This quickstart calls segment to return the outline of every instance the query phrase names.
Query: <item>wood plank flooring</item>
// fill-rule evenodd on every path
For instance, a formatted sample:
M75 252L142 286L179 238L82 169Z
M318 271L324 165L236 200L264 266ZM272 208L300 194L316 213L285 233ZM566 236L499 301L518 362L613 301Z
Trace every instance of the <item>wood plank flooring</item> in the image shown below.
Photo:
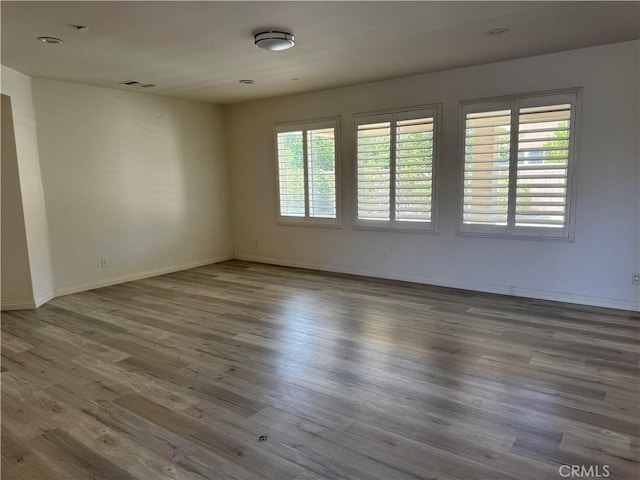
M565 464L591 467L589 479L608 472L611 479L637 479L639 472L639 372L640 316L636 313L484 294L396 282L233 261L58 298L36 311L2 312L2 479L109 479L269 479L280 480L351 479L413 480L418 479L562 479L558 468Z

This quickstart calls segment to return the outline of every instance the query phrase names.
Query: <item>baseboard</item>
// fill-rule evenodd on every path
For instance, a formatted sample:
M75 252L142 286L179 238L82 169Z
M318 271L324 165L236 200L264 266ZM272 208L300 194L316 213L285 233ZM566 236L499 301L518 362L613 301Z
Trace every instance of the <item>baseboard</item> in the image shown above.
M640 301L629 300L614 298L593 296L563 292L557 292L533 289L514 287L513 291L510 295L539 299L601 307L640 312Z
M276 258L242 254L238 253L234 258L240 260L276 265L364 276L412 282L431 285L475 291L562 302L634 311L640 311L640 301L566 293L501 285L472 282L461 282L438 279L432 277L410 274L393 274L365 269L344 267L295 261L284 260Z
M23 301L11 301L7 302L3 301L0 306L0 310L4 311L19 310L25 310L32 309L36 308L35 302L32 300L25 300Z
M32 309L37 308L55 297L71 294L94 289L180 271L229 260L233 258L260 263L364 276L412 282L488 293L492 293L602 307L634 311L640 311L640 301L567 293L500 285L471 282L458 282L411 274L403 274L399 275L365 269L339 267L328 265L286 260L270 257L240 254L217 257L177 266L167 267L90 282L58 288L34 300L2 302L1 311Z
M52 290L34 300L30 300L7 302L2 302L0 310L4 311L15 310L26 310L35 309L39 307L53 298L54 298L54 294Z
M53 293L55 297L67 295L128 282L161 275L167 274L220 262L233 259L233 255L226 255L180 265L167 267L114 277L106 279L67 286L54 289Z
M54 293L55 292L51 291L35 299L35 308L37 308L54 298Z

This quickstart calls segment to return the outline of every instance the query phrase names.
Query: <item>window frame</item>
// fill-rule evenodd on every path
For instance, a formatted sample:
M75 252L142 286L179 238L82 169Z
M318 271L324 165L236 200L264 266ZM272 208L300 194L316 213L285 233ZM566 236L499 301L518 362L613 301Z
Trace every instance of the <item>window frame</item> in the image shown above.
M437 176L439 160L442 107L441 103L422 105L357 113L353 114L353 214L353 230L365 230L430 234L438 234L437 197ZM400 116L400 121L421 118L420 112L432 111L433 121L433 144L431 182L431 218L429 222L416 221L416 222L395 220L395 189L396 159L393 150L396 143L394 135L396 130L396 123ZM390 146L392 157L390 168L390 189L389 220L370 220L358 218L359 205L358 192L358 126L365 123L367 119L373 121L390 121L391 137ZM381 117L388 117L388 120L380 120Z
M341 149L340 144L340 116L315 119L275 123L273 127L273 133L275 168L275 181L277 217L277 224L285 226L302 226L332 228L342 228L341 203L340 154ZM335 187L335 199L336 213L335 218L319 217L310 217L309 211L308 155L307 146L307 131L323 128L334 128L334 165ZM303 163L305 188L304 192L305 216L289 216L281 214L280 187L280 172L278 142L278 133L302 131L303 143Z
M459 107L458 200L457 236L469 236L567 242L574 242L575 224L577 163L580 141L581 96L583 87L571 88L460 101ZM515 219L519 125L519 116L520 108L540 106L549 102L571 104L571 126L569 132L569 147L567 161L567 172L565 222L563 228L545 227L516 226ZM505 109L511 109L510 131L509 166L507 205L507 226L464 224L464 201L466 122L466 114Z

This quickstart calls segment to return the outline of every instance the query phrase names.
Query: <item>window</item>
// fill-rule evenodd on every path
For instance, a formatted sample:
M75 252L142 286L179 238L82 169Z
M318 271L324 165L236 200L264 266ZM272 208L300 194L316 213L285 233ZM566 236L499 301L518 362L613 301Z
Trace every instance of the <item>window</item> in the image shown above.
M338 225L338 215L336 161L337 155L336 133L338 128L338 119L323 121L316 121L304 123L275 125L277 159L279 220L283 223L317 225Z
M579 89L546 94L532 94L485 101L462 102L463 130L463 169L460 233L496 235L529 238L536 237L543 238L572 239L572 166L576 140L576 124Z
M437 137L439 105L410 110L396 111L374 114L361 114L355 116L356 132L356 186L357 190L356 227L388 228L412 231L425 231L434 230L434 176L437 154Z

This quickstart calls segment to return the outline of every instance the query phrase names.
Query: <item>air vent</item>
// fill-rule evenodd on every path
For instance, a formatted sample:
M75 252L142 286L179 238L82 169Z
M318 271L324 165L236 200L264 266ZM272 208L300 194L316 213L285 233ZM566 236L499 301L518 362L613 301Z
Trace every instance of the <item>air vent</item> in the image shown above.
M132 80L126 80L128 81L119 82L121 85L134 86L145 88L155 87L156 85L155 84L147 83L143 83L138 81Z

